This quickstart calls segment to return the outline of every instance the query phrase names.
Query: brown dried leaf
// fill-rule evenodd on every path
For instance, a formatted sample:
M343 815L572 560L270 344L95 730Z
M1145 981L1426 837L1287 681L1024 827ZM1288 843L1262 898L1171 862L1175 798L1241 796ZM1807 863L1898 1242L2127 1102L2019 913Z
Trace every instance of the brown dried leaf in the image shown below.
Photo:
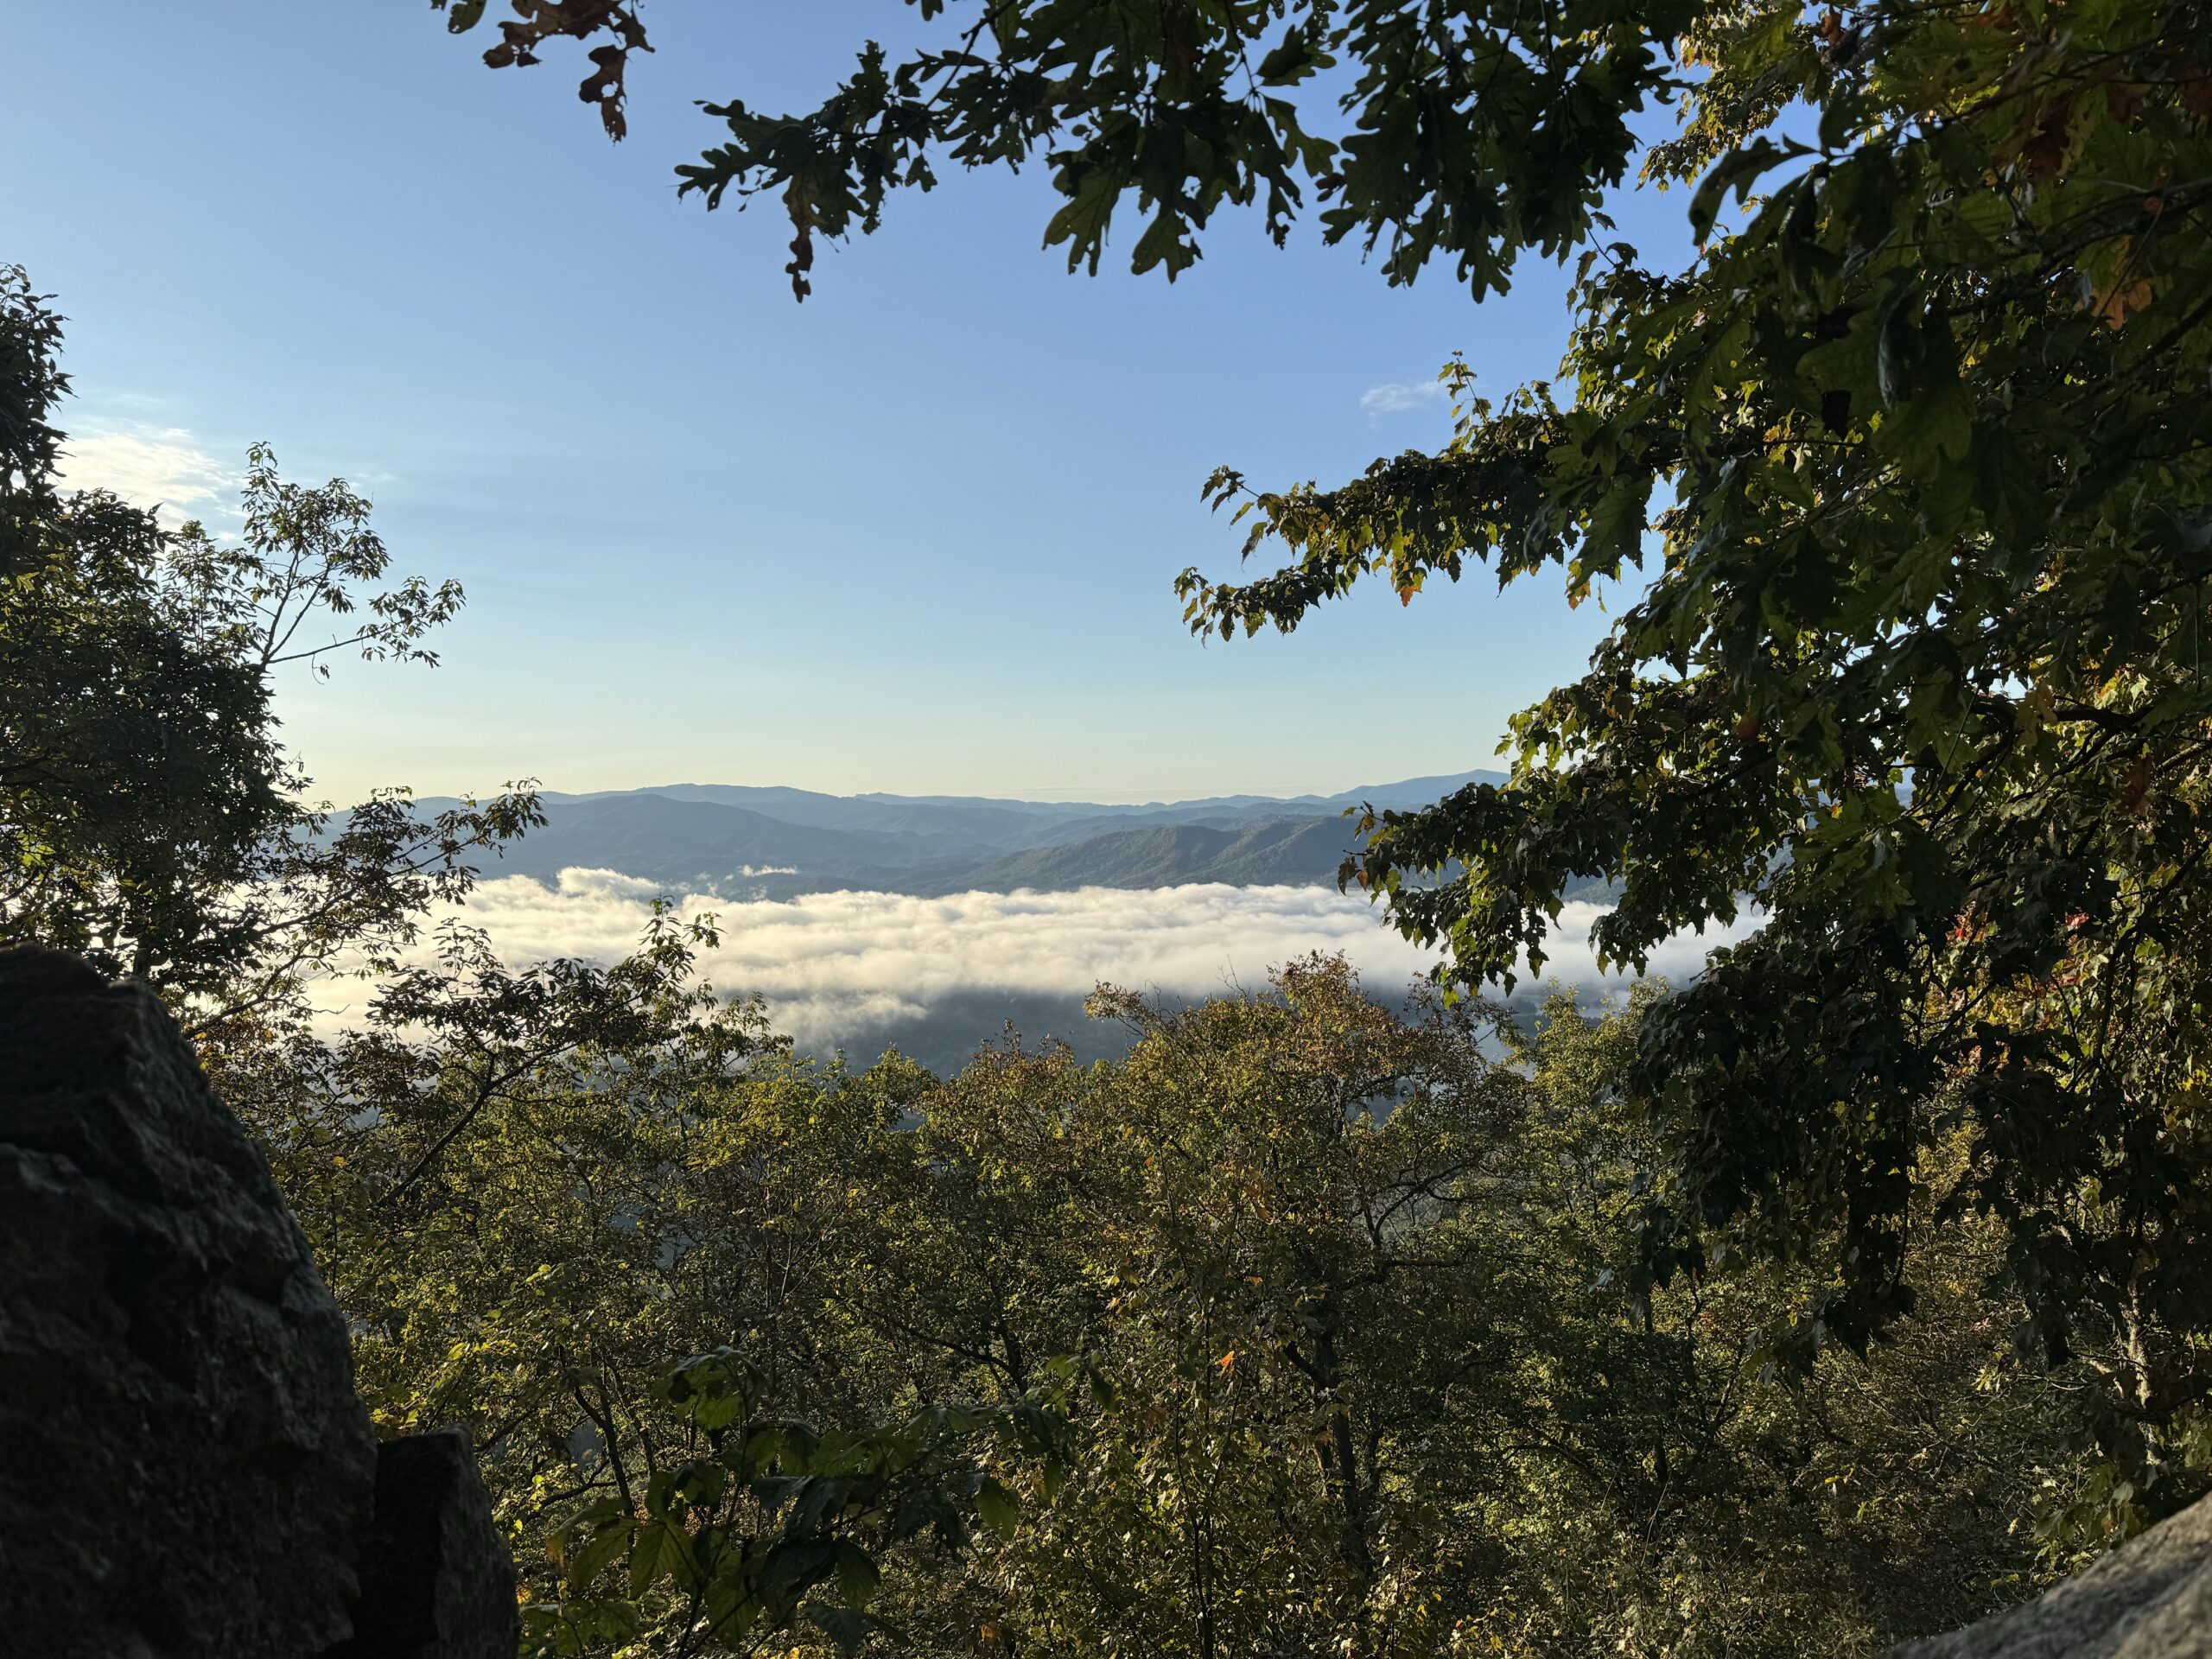
M626 135L625 73L627 60L627 48L606 44L592 50L588 55L596 67L594 73L583 79L579 86L579 97L582 101L598 104L604 127L613 141L620 142Z
M2147 308L2154 296L2152 285L2147 280L2139 280L2113 294L2099 313L2111 327L2121 327L2129 316Z
M2109 327L2115 330L2122 328L2131 316L2148 308L2154 297L2152 287L2148 279L2139 279L2131 283L2098 290L2093 294L2092 303L2095 315Z
M2155 773L2151 759L2147 753L2137 755L2123 779L2118 801L2120 811L2131 816L2140 816L2145 810Z
M2024 128L1999 153L2000 159L2016 159L2028 173L2039 176L2053 175L2063 168L2069 155L2074 103L2071 93L2044 101L2032 114Z
M795 180L785 192L785 206L795 233L789 245L793 257L785 268L791 278L795 300L803 302L811 290L808 275L814 261L813 239L814 218L810 202L802 193L798 182Z
M2190 68L2181 82L2181 97L2185 107L2202 120L2212 121L2212 74L2200 68Z
M527 67L540 62L537 49L556 35L582 40L605 30L614 36L614 43L599 46L588 53L594 70L579 84L580 100L597 105L609 138L619 141L626 135L625 72L631 50L652 50L631 0L510 0L516 19L500 22L501 42L483 54L489 67Z

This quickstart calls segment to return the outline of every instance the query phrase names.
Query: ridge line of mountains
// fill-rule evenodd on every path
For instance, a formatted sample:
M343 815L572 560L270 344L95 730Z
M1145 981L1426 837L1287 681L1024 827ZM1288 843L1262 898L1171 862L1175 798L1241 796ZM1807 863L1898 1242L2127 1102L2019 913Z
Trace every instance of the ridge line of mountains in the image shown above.
M1408 810L1428 804L1472 782L1503 782L1501 772L1479 771L1376 785L1328 796L1224 796L1166 804L1052 803L957 796L834 795L786 787L688 784L580 794L543 792L547 821L482 868L486 877L524 874L550 884L568 867L609 869L678 892L711 892L730 899L784 899L810 893L865 889L931 898L961 892L1068 891L1086 887L1154 888L1206 881L1242 887L1334 884L1338 864L1357 844L1347 807ZM434 810L451 802L434 798L422 803Z

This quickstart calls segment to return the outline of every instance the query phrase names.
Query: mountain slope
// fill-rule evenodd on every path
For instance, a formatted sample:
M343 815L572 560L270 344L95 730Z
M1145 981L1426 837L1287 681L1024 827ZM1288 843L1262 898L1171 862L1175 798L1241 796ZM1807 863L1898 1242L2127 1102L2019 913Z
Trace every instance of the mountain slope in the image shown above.
M1409 779L1324 797L1226 796L1173 804L1040 803L953 797L841 796L773 786L675 785L657 790L543 795L547 822L483 865L486 875L523 874L551 882L564 868L607 868L679 892L715 892L731 898L786 899L807 893L860 889L931 895L963 891L1068 890L1083 887L1154 887L1198 881L1247 886L1329 883L1356 839L1343 809L1355 804L1403 808L1428 803L1488 772Z
M768 866L817 868L855 875L913 864L928 855L906 837L796 824L735 806L676 800L651 793L549 803L546 823L509 846L494 874L520 874L550 879L569 867L609 868L647 880L713 885Z
M990 798L945 796L905 797L880 794L832 798L966 808L1001 809L1027 816L1072 819L1109 817L1175 817L1179 822L1223 813L1262 818L1322 814L1365 804L1401 810L1427 804L1471 782L1503 783L1505 774L1493 770L1478 770L1357 787L1334 794L1280 797L1244 794L1194 798L1178 801L1115 804L1073 802L1044 803Z
M1269 821L1237 830L1198 824L1147 825L1110 830L1074 842L1046 847L923 878L916 890L935 894L959 891L1065 891L1087 887L1153 888L1211 881L1239 886L1311 885L1333 881L1339 864L1354 842L1348 823L1338 817Z
M966 848L993 845L1018 846L1036 823L1036 812L995 804L950 804L895 797L842 797L785 787L685 784L656 787L652 792L672 799L709 803L749 810L785 822L824 829L930 838Z

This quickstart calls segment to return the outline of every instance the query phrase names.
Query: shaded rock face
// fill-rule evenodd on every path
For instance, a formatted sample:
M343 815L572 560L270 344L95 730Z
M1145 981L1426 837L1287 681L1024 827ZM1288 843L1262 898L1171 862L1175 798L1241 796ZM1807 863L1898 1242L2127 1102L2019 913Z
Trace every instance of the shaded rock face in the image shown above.
M374 1529L354 1639L332 1655L331 1659L513 1659L520 1638L512 1558L494 1524L467 1433L448 1429L386 1442L378 1447Z
M348 1634L359 1539L372 1518L374 1439L353 1388L346 1328L262 1158L207 1085L192 1052L155 1000L140 988L109 985L81 962L54 952L0 955L0 1628L26 1652L162 1656L312 1655Z
M0 951L0 1652L69 1659L314 1659L346 1643L348 1659L510 1659L515 1646L514 1579L463 1437L455 1432L378 1446L353 1383L346 1325L260 1154L207 1084L189 1046L152 996L54 951Z
M1893 1649L1891 1659L2212 1659L2212 1499L2208 1499L2159 1524L2056 1586L2037 1599L1955 1632Z

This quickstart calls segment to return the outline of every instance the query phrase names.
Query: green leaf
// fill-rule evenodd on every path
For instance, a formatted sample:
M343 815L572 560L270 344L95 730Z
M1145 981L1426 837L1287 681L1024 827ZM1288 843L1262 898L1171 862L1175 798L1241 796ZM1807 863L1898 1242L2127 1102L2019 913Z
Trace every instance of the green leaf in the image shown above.
M849 1540L840 1540L834 1569L841 1591L849 1603L855 1606L863 1605L875 1595L880 1586L880 1572L868 1553Z
M1739 204L1760 175L1775 167L1815 152L1796 139L1786 139L1781 146L1762 137L1748 145L1732 150L1707 175L1693 197L1689 215L1694 237L1701 242L1708 237L1729 191L1732 189Z
M1256 69L1257 79L1266 86L1292 85L1306 79L1325 65L1326 59L1317 48L1307 30L1295 28L1262 57Z
M867 1614L853 1609L836 1607L808 1607L807 1618L835 1643L842 1653L856 1653L866 1640L871 1627L871 1621Z
M668 1557L671 1529L665 1522L655 1522L640 1528L628 1564L628 1596L633 1602L642 1598L645 1590L662 1575L664 1562Z
M1099 1409L1111 1411L1118 1402L1118 1392L1111 1378L1097 1364L1086 1363L1083 1370L1093 1401Z
M630 1546L637 1523L626 1518L616 1521L600 1532L572 1558L566 1576L567 1592L574 1597L586 1589L603 1569L620 1557Z
M1007 1489L993 1478L983 1477L975 1492L975 1503L979 1517L986 1527L1002 1539L1011 1539L1019 1525L1020 1511L1020 1503Z
M1923 381L1898 404L1885 414L1879 430L1879 446L1911 475L1927 478L1966 455L1972 442L1973 408L1965 385L1954 375ZM1961 476L1953 494L1962 500L1972 479Z

